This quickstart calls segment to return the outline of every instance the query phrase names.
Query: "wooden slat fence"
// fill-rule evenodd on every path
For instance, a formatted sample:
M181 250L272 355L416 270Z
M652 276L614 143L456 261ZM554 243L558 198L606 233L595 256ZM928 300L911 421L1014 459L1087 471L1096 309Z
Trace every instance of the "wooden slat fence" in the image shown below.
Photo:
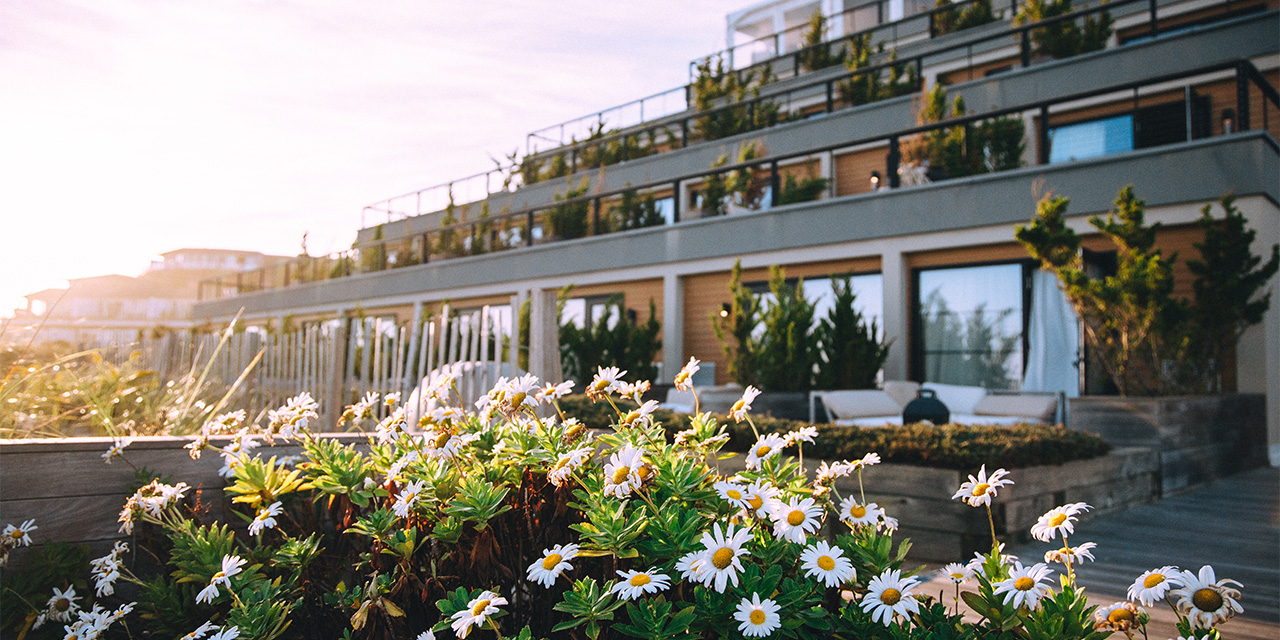
M155 370L165 381L204 376L214 389L228 390L260 354L260 359L243 381L230 408L243 408L253 416L282 405L290 398L306 390L320 403L321 425L335 425L344 407L375 391L381 396L398 392L408 408L409 419L415 423L429 403L417 402L421 385L434 383L442 376L454 373L459 394L468 406L488 391L499 377L518 374L518 354L529 347L519 343L517 305L513 299L512 305L488 306L459 313L445 305L439 314L401 323L387 318L356 318L312 324L284 333L239 332L228 335L165 334L126 346L101 350L105 357L119 364L135 356L143 368ZM386 415L386 405L379 403L380 415Z

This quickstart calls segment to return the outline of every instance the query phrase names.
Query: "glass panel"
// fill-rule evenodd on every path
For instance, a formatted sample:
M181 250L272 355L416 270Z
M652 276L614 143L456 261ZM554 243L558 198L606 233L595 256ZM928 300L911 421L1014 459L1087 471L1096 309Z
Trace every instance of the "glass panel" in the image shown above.
M877 327L877 337L883 338L883 280L881 274L854 275L850 280L855 296L854 306L869 322L874 320ZM815 304L815 323L826 317L834 304L835 295L829 278L817 278L804 281L805 298Z
M1119 117L1053 128L1049 130L1050 150L1049 162L1053 163L1091 158L1119 152L1128 151L1134 149L1132 114Z
M1016 388L1022 375L1022 326L1023 314L1022 267L1018 264L919 271L919 308L925 381L942 383L980 386L996 389Z

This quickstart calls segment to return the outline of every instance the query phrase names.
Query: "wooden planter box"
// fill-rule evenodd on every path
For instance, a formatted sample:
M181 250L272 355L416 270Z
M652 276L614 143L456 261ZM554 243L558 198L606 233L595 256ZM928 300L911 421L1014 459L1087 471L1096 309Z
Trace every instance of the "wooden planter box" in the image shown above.
M1267 444L1265 410L1265 396L1261 394L1223 394L1200 396L1143 397L1083 397L1070 399L1070 428L1097 433L1114 445L1121 447L1150 447L1160 455L1161 494L1173 492L1241 471L1267 464Z
M1155 452L1142 448L1123 448L1096 459L1012 470L1009 477L1016 484L1001 489L992 507L997 536L1004 541L1024 541L1030 538L1029 530L1038 517L1053 507L1072 502L1086 502L1095 508L1090 515L1119 511L1156 500L1158 496L1159 459ZM990 550L990 532L985 508L974 508L951 497L972 472L887 463L868 467L862 477L867 500L885 508L888 515L899 520L899 536L912 538L910 558L922 561L942 562L965 561L978 551ZM858 496L857 475L839 479L835 486L842 496ZM742 456L720 462L722 471L728 475L742 469ZM811 474L819 462L805 460Z
M126 499L137 486L133 469L121 459L105 465L101 457L111 443L106 437L14 441L0 442L0 520L8 523L36 519L39 543L57 541L88 545L92 558L106 553L119 538L117 517ZM1094 460L1013 470L1010 477L1016 485L1001 489L993 508L998 537L1008 540L1025 540L1038 516L1056 505L1083 500L1103 514L1154 501L1158 491L1159 457L1153 450L1131 447ZM912 539L912 559L944 562L966 560L976 551L989 549L989 535L985 509L975 509L951 497L969 472L895 464L879 464L863 473L867 497L900 521L901 535ZM183 446L191 439L182 437L138 437L126 451L131 463L192 486L192 492L210 492L202 501L220 521L237 526L241 521L225 512L225 481L217 475L223 461L215 452L206 452L200 460L191 460ZM296 444L256 449L265 456L285 456L300 453ZM846 497L858 494L857 476L840 479L835 487ZM721 471L728 476L742 469L743 455L719 462ZM357 434L327 434L322 436L363 443L365 436ZM18 565L34 554L18 553L10 561ZM811 476L819 461L806 460Z

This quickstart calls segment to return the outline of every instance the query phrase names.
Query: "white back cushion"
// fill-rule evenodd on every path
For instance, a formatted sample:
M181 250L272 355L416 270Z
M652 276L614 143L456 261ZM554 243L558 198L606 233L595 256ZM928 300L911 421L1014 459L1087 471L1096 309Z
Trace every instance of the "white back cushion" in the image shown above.
M986 395L986 391L981 387L955 385L927 382L922 385L922 389L932 389L936 394L937 398L944 403L952 414L974 414L977 405Z
M879 390L843 390L823 393L821 397L825 406L834 419L841 420L868 417L895 416L900 415L902 409L886 392Z

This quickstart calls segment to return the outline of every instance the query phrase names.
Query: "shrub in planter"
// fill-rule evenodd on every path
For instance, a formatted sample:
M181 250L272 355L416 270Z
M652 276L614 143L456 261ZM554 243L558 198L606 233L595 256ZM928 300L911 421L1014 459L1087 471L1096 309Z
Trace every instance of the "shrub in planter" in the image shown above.
M652 299L649 303L649 319L644 323L637 323L634 312L623 307L621 296L617 295L609 299L606 306L613 310L603 314L595 323L579 328L571 323L561 324L558 335L565 379L576 381L580 388L590 381L594 372L604 367L613 367L632 372L638 379L651 380L656 377L657 369L653 361L663 346L659 338L660 326L656 316L656 305Z
M1087 505L1071 503L1045 513L1031 534L1060 548L1030 567L1003 556L995 542L990 553L950 568L957 581L976 581L978 590L959 599L918 592L913 570L903 566L909 541L894 541L895 519L859 494L842 495L835 481L881 461L875 454L823 465L812 480L787 453L796 443L818 438L809 430L760 434L745 461L745 471L723 478L708 463L726 442L725 426L710 416L697 416L670 441L648 406L629 412L616 411L609 433L593 435L570 419L543 419L534 410L557 399L562 390L531 378L504 380L481 403L479 414L446 403L453 393L435 389L441 408L412 430L399 411L374 426L367 447L359 448L312 436L316 403L302 395L271 414L266 425L241 429L240 417L211 422L209 431L238 433L236 443L218 452L226 460L227 489L248 530L209 521L186 485L157 481L145 485L126 504L119 520L165 568L157 574L135 574L122 547L91 562L96 596L56 593L49 603L28 602L26 625L66 622L65 635L95 637L200 637L217 632L212 638L1103 638L1147 621L1135 605L1117 605L1097 616L1075 583L1074 565L1090 554L1065 542ZM1170 595L1180 618L1180 635L1204 639L1239 609L1232 581L1217 581L1209 568L1198 575L1165 567L1165 587L1131 590L1147 607ZM1001 489L1017 479L1004 469L983 469L959 486L954 497L987 511ZM276 458L252 454L248 443L259 438L297 440L306 454L293 468ZM631 391L614 370L602 371L587 387L594 400L611 404ZM0 546L7 555L29 541L37 526L31 521L5 528ZM349 408L343 419L364 424L376 397ZM736 407L734 418L751 424L749 395ZM1108 615L1114 607L1129 606L1130 618ZM136 599L125 603L125 584L136 587ZM1050 562L1062 565L1065 574L1054 581ZM197 456L209 443L203 438L191 443Z
M714 330L729 362L729 375L740 384L757 386L767 391L804 391L812 388L813 367L816 360L816 344L809 331L813 323L814 305L804 298L802 286L787 286L784 271L776 265L770 268L769 286L772 300L766 305L741 283L741 265L738 261L731 272L730 289L733 301L727 318L714 317ZM763 324L763 332L756 333L758 323Z

